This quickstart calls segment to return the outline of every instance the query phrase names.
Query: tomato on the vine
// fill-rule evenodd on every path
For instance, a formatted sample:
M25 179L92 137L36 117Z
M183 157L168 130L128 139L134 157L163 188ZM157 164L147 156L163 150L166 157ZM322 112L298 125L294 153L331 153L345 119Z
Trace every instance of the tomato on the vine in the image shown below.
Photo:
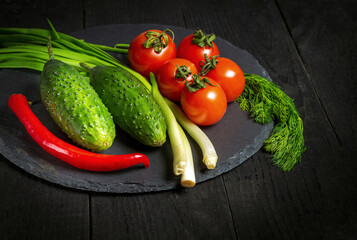
M204 61L204 54L208 54L208 57L218 55L220 54L217 45L212 41L216 38L214 34L206 35L202 32L199 28L195 33L187 36L181 41L177 49L177 57L187 59L194 63L199 71L201 67L199 62Z
M173 34L172 30L167 29L163 31L157 30L149 30L142 33L135 37L130 44L128 51L128 58L131 68L146 77L149 77L150 72L156 73L159 69L166 61L176 57L177 50L173 38L166 32L170 32Z
M188 117L194 122L199 125L203 126L207 126L212 125L218 122L224 115L227 109L227 102L225 94L223 90L219 85L219 84L212 79L205 77L203 79L197 75L194 75L192 83L187 82L185 87L182 92L181 99L181 105L184 111Z
M202 74L215 80L222 88L224 90L227 97L227 102L232 102L238 98L242 93L244 89L245 85L245 79L244 74L240 67L233 61L227 58L221 57L212 57L209 60L206 55L206 63L202 69Z
M169 99L173 101L180 101L181 97L181 93L184 87L186 81L192 81L192 74L198 74L198 71L195 65L190 61L186 59L175 58L170 60L169 60L161 67L156 76L157 80L158 87L162 95Z

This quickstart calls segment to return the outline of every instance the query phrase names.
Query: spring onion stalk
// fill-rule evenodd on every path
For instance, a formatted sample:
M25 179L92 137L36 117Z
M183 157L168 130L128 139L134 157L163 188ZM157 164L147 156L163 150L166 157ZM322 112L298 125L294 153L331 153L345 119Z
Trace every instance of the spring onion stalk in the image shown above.
M27 44L28 45L39 45L46 46L47 42L48 36L51 36L52 44L54 48L69 50L73 53L74 52L82 53L105 61L113 64L117 66L122 65L119 61L109 54L100 48L110 49L114 49L109 47L96 44L87 43L83 41L65 34L57 32L53 27L51 23L49 22L51 30L40 29L12 28L0 28L0 46L4 47L11 45L15 45L15 46ZM115 48L116 52L127 52L127 48L124 44L122 48Z
M46 47L41 45L42 46L13 46L0 49L0 63L13 62L16 58L18 68L20 68L22 63L24 68L29 68L35 70L42 71L44 65L47 60L45 51ZM116 66L117 63L105 61L105 60L84 54L79 52L75 52L68 50L53 47L57 59L63 61L72 65L79 69L79 62L83 61L91 65L109 65ZM36 66L32 68L30 63L37 59L43 60L42 67ZM6 67L3 63L3 68Z
M188 140L183 130L180 125L178 125L183 142L184 148L186 155L187 164L181 176L181 184L183 187L190 188L194 187L196 183L196 179L195 175L194 164L193 160L192 151Z
M167 99L165 99L167 104L170 108L171 110L174 114L177 120L181 125L187 132L197 143L200 147L202 151L203 159L204 164L206 165L208 169L214 169L216 165L218 158L216 151L212 143L205 133L194 123L191 121L181 109L181 108L171 101Z
M5 62L2 62L1 59L1 55L0 57L0 68L15 68L13 69L24 68L31 69L37 71L42 71L44 66L45 62L41 60L37 60L33 59L34 60L29 60L28 58L16 57L7 57Z
M46 52L47 47L43 46L14 46L12 47L2 48L0 49L0 53L1 55L6 54L12 54L12 56L28 55L34 58L46 59L46 54L49 55ZM91 58L86 55L81 53L73 52L71 52L70 56L68 50L58 49L54 49L54 51L57 60L57 56L58 57L62 59L64 58L74 60L79 62L80 61L84 61L97 65L101 65L106 64L106 62L100 59L95 58ZM35 53L33 52L36 51Z
M119 44L115 44L114 48L118 48L127 49L129 48L130 44L129 44L117 43Z
M73 60L72 53L80 53L88 57L77 62L77 69L81 70L78 63L82 62L94 64L94 59L104 61L100 64L116 66L123 68L131 73L146 86L147 90L151 92L151 87L149 82L143 76L121 63L115 58L106 52L107 51L126 53L129 46L129 44L117 44L113 47L109 47L101 45L88 43L63 33L57 32L49 20L48 20L51 30L44 29L28 28L0 28L0 47L6 47L26 45L30 47L37 45L46 46L49 35L52 40L52 45L55 52L58 48L64 50L64 55ZM41 69L38 63L32 69L37 70ZM31 68L31 64L27 63L24 63L24 67ZM38 53L38 49L32 48L33 53ZM55 53L57 59L56 51Z
M41 54L35 55L21 53L15 54L17 53L12 53L10 54L3 54L5 55L0 54L0 68L25 68L34 70L42 72L43 68L43 67L48 60L49 59L41 58ZM85 73L81 67L79 65L79 61L71 59L56 56L56 59L60 60L71 66L75 67L76 69L82 73ZM91 63L87 62L88 66L95 66L96 64Z
M129 44L117 44L113 47L109 47L104 45L93 44L91 43L92 46L95 46L105 51L109 52L124 53L124 54L128 53L128 50Z
M150 72L150 78L152 86L152 93L153 97L161 109L163 113L166 122L171 145L173 154L173 170L175 175L181 175L184 171L187 164L185 149L181 133L180 132L180 128L178 124L174 115L166 103L159 90L157 84L154 74Z

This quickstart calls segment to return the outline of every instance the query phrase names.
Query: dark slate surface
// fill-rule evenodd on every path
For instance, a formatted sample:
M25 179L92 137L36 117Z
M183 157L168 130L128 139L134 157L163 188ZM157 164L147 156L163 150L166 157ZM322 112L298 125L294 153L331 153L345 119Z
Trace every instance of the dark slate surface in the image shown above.
M71 142L54 123L40 101L39 87L39 73L26 70L1 70L0 79L7 79L9 83L0 90L1 99L0 104L1 115L0 120L0 129L1 133L0 144L1 153L12 162L26 171L45 180L68 187L98 192L134 193L167 190L180 187L179 177L172 175L171 148L169 142L160 148L152 148L141 145L119 129L117 129L117 137L112 147L104 153L111 154L123 154L133 152L141 152L147 155L151 160L151 166L147 169L137 166L128 169L107 173L97 173L76 169L60 161L43 151L29 136L14 115L7 107L7 99L11 93L23 93L29 100L34 102L32 109L42 122L57 136L66 141ZM223 119L217 124L203 129L213 143L219 156L217 167L213 170L207 170L201 160L202 156L198 145L190 139L195 163L196 179L198 183L217 176L234 168L246 160L261 148L264 141L269 135L273 125L261 125L254 122L249 116L247 112L242 112L237 103L230 103ZM92 28L71 34L88 42L112 46L116 43L127 43L139 33L148 29L161 29L169 28L174 31L176 45L183 37L195 31L172 26L153 25L119 24ZM253 73L269 78L266 71L250 53L231 44L223 39L218 37L216 41L222 56L230 58L237 62L244 72ZM127 63L126 56L115 54L122 61Z

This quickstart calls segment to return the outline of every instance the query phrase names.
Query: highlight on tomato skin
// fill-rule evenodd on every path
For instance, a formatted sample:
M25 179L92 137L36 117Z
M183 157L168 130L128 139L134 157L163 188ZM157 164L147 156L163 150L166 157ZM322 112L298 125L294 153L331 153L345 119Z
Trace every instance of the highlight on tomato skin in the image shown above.
M216 68L210 70L205 76L209 77L215 80L221 86L225 93L227 97L227 103L232 102L236 100L242 93L244 89L245 85L245 79L244 74L240 67L233 61L227 58L221 57L216 58L217 62Z
M156 73L165 62L176 57L177 49L174 40L168 33L173 31L167 29L163 31L155 29L151 29L144 32L135 37L131 42L128 51L128 57L129 63L131 68L145 77L148 78L151 72ZM160 39L162 41L155 41L153 40L155 37ZM165 37L168 40L165 44Z
M227 99L225 94L223 90L215 80L209 78L208 79L213 86L206 84L206 87L200 89L195 92L191 92L185 87L182 92L181 99L181 106L188 118L198 125L203 126L209 126L215 124L220 121L225 114L227 109Z
M186 59L178 58L173 59L169 60L161 67L156 76L157 80L158 87L162 95L171 100L175 102L179 102L181 98L182 91L185 86L185 81L192 81L192 74L198 74L198 71L195 65L190 61Z

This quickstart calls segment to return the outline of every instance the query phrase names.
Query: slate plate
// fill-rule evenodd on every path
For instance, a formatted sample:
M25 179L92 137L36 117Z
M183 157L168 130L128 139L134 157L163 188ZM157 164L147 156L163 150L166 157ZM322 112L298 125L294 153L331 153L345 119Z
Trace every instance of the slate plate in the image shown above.
M28 172L40 178L66 187L97 192L130 193L146 192L167 190L181 187L179 177L172 174L172 155L170 145L168 141L160 148L151 148L140 144L119 129L117 129L117 137L112 147L104 152L108 154L121 154L133 152L140 152L146 154L151 160L151 165L148 169L138 166L123 170L107 173L96 173L77 169L53 157L40 148L30 137L16 117L9 109L7 105L7 98L14 93L23 93L29 100L36 102L31 106L34 112L43 124L59 138L72 143L55 124L40 101L39 85L40 73L28 70L15 70L1 69L0 74L2 85L0 92L0 152L11 162ZM197 144L189 138L193 152L197 184L220 175L236 167L250 157L259 150L272 130L273 124L261 125L249 118L249 114L240 110L238 103L230 103L223 119L217 124L203 129L215 146L219 159L216 169L212 170L207 170L201 160L202 158L201 152ZM195 31L178 27L148 24L120 24L92 28L70 34L89 42L111 46L117 43L128 43L138 34L148 29L164 29L169 28L174 31L176 45L183 37ZM233 45L218 36L215 42L219 48L222 56L232 59L241 67L244 72L257 74L269 78L266 71L250 53ZM114 55L124 62L128 62L125 55Z

